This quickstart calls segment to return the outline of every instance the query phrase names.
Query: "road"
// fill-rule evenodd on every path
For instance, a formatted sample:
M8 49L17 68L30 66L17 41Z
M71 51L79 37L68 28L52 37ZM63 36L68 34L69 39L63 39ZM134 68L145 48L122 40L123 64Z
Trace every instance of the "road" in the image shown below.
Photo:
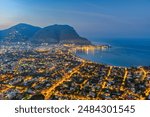
M78 72L78 71L81 67L85 65L85 64L83 61L81 64L72 69L71 73L65 73L63 77L58 81L57 80L55 84L54 82L54 86L53 84L50 88L42 90L41 92L45 97L46 100L48 100L54 92L56 87L57 87L63 83L64 81L69 80L72 75L77 72Z
M147 73L144 69L144 68L141 67L140 69L144 74L142 78L142 82L146 77Z

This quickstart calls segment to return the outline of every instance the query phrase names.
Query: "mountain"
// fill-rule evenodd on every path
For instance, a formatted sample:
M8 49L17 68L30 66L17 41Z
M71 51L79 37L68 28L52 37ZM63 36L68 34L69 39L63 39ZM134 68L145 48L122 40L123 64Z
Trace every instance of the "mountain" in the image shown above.
M30 39L35 33L36 32L41 29L40 27L36 27L28 24L27 24L22 23L18 24L8 29L0 31L0 41L4 41L15 42L22 42L29 41Z
M42 29L35 33L35 36L34 34L32 42L41 43L61 43L65 44L63 43L72 44L87 45L91 44L91 42L84 38L79 36L75 30L74 29L74 28L68 25L53 25L46 27Z
M37 27L27 24L20 23L20 24L14 26L8 29L0 31L0 41L6 42L4 41L11 42L24 42L29 41L33 43L39 43L37 44L43 43L47 43L52 44L52 43L69 44L88 45L92 44L91 43L90 41L85 38L79 36L73 27L72 27L68 25L54 25L48 26L44 28Z

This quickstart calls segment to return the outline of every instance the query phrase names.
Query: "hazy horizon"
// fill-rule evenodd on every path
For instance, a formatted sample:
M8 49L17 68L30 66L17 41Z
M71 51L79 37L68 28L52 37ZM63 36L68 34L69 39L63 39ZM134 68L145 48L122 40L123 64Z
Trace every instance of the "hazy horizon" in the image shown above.
M74 27L79 34L80 35L87 38L150 38L150 13L149 15L150 7L150 0L113 0L94 0L96 1L88 0L84 1L78 0L41 0L0 0L0 15L1 13L0 20L1 18L0 25L0 30L6 29L10 27L19 23L25 23L37 26L43 27L55 24L66 24Z

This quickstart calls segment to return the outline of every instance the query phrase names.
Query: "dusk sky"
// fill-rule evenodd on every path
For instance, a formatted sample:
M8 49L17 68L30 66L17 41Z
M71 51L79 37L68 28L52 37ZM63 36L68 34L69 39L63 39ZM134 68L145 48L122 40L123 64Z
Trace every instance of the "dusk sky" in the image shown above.
M34 25L43 27L54 24L67 24L74 27L80 35L89 38L150 38L150 0L0 0L0 30L5 29L13 25L20 23L26 23Z

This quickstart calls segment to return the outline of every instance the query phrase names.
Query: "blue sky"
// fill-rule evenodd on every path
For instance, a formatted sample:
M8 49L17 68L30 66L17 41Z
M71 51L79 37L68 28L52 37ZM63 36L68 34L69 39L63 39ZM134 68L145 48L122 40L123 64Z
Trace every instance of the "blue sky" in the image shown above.
M1 30L22 22L39 26L43 27L54 24L67 24L72 26L76 29L79 34L88 38L150 38L150 0L0 0L0 28Z

